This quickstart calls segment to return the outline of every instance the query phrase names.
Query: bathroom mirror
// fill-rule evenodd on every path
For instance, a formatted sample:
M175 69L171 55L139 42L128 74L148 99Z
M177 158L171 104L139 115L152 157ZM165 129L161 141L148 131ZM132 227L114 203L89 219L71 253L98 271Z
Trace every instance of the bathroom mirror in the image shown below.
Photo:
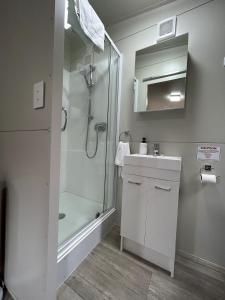
M188 34L185 34L154 45L136 52L136 54L134 88L134 112L150 112L177 109L183 109L185 106L186 80L187 76L188 50Z

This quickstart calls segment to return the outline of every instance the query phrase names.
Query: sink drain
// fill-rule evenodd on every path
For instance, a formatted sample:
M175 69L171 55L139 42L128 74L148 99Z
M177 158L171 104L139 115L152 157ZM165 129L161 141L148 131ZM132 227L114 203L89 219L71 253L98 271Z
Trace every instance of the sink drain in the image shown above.
M66 216L66 214L64 213L59 213L59 220L61 220L65 218Z

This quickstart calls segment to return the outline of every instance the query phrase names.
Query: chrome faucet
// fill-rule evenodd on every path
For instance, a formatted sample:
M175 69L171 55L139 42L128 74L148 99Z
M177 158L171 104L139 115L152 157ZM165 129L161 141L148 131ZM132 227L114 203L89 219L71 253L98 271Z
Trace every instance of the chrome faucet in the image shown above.
M160 144L158 143L154 143L153 150L153 155L155 156L159 156L160 154Z

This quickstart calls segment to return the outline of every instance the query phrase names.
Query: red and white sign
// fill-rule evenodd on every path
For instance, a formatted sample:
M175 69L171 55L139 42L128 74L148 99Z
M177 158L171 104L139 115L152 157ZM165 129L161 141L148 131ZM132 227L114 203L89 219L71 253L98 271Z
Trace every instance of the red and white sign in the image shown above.
M220 159L220 146L214 145L198 145L197 159L200 160L210 160L219 161Z

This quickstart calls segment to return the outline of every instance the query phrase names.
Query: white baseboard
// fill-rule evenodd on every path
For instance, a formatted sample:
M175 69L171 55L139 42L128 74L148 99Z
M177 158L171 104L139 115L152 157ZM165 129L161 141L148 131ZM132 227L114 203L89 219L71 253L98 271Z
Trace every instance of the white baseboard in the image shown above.
M222 266L212 262L205 259L203 259L194 255L184 251L180 249L179 249L176 251L177 255L178 255L190 261L191 262L197 263L201 265L211 269L225 275L225 267Z
M62 285L64 282L73 272L88 255L97 245L111 229L115 222L115 215L116 209L111 209L111 210L98 219L93 222L77 236L69 241L66 245L60 247L58 255L58 286Z

